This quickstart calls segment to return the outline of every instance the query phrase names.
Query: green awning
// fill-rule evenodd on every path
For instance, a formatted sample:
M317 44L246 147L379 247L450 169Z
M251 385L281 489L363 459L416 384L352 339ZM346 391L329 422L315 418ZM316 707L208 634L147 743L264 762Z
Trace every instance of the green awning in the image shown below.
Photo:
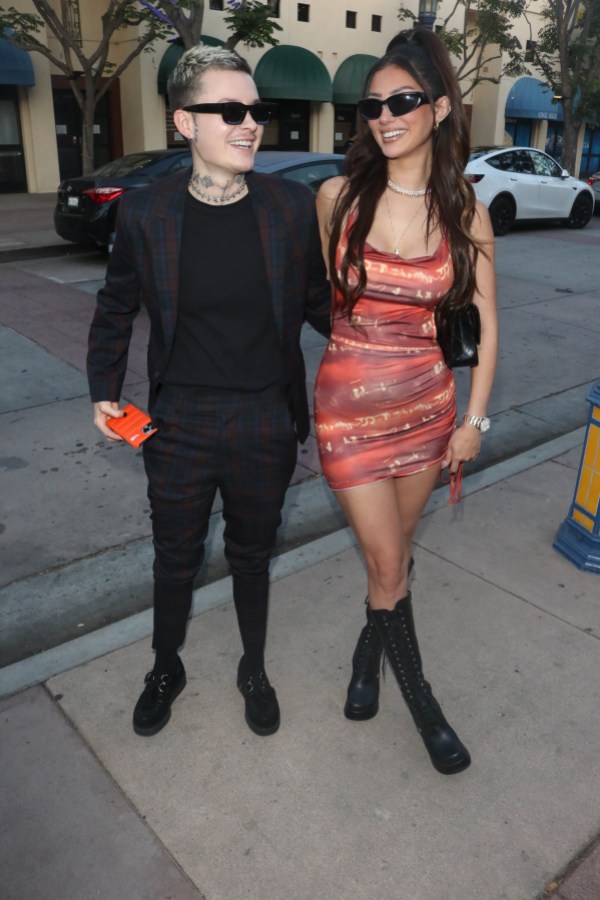
M19 49L0 37L0 84L5 85L20 85L31 86L35 85L35 78L32 64L29 52Z
M356 54L349 57L341 63L333 79L333 102L340 104L356 104L363 95L364 84L368 73L377 60L376 56L364 54Z
M167 91L167 84L169 76L183 54L186 51L179 39L169 45L162 57L159 65L157 79L158 94L166 95ZM208 46L223 46L224 42L222 40L206 35L202 35L201 39L202 43Z
M325 101L332 101L332 82L325 65L315 54L301 47L290 45L277 45L262 56L255 69L254 78L262 98Z

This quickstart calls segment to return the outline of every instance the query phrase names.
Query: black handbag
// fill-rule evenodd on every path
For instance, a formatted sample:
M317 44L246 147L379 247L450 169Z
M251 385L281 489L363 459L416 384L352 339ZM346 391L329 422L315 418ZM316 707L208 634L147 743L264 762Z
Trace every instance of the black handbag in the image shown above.
M437 337L446 363L449 368L463 367L467 366L472 367L478 365L478 346L480 342L481 327L478 307L471 302L466 308L449 314L444 323L439 323L436 309L436 317Z

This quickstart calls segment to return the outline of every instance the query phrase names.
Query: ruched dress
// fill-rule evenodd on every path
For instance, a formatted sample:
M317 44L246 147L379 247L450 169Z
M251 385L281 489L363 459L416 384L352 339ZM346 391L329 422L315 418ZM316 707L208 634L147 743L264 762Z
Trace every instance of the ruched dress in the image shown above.
M339 309L340 298L334 294L332 333L318 372L315 388L315 425L321 465L330 488L341 490L393 477L415 474L442 461L456 423L455 377L445 363L436 336L434 309L453 285L453 268L448 242L443 238L433 254L407 260L364 244L364 255L367 284L354 309L352 321L342 316ZM338 269L346 249L347 231L340 240L336 257Z

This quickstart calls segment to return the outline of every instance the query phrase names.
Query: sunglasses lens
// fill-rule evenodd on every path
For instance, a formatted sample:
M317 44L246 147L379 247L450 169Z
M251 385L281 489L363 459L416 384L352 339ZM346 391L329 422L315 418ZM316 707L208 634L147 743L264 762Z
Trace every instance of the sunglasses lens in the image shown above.
M373 120L377 119L381 116L383 105L382 101L375 98L367 98L359 100L358 107L359 113L364 120Z
M271 120L271 111L270 107L263 103L258 103L253 105L250 109L251 114L257 124L262 125L267 125Z
M410 93L401 93L390 96L387 100L386 104L392 116L402 116L416 109L421 104L422 99L420 94Z
M222 103L222 117L225 123L229 125L238 125L242 123L246 114L246 108L243 103L234 102Z

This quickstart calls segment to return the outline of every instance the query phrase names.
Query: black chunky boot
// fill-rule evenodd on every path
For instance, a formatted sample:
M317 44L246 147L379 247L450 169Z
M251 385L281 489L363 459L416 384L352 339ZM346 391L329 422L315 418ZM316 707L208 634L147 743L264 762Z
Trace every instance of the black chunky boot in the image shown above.
M344 714L348 719L357 720L368 720L377 714L379 706L379 685L381 661L383 646L371 617L367 599L366 614L367 621L360 634L352 659L352 675L347 692L347 698L344 708Z
M436 770L443 774L454 774L462 771L470 765L471 759L469 753L447 721L423 674L418 644L413 621L411 596L409 592L406 597L399 601L393 610L370 610L370 615L375 626L406 703Z
M380 674L383 645L371 617L367 597L366 604L366 617L367 621L360 634L352 659L352 675L347 691L347 699L344 709L344 713L347 718L353 720L368 720L377 714L379 706ZM414 565L414 560L411 556L408 569L408 577L410 578Z

